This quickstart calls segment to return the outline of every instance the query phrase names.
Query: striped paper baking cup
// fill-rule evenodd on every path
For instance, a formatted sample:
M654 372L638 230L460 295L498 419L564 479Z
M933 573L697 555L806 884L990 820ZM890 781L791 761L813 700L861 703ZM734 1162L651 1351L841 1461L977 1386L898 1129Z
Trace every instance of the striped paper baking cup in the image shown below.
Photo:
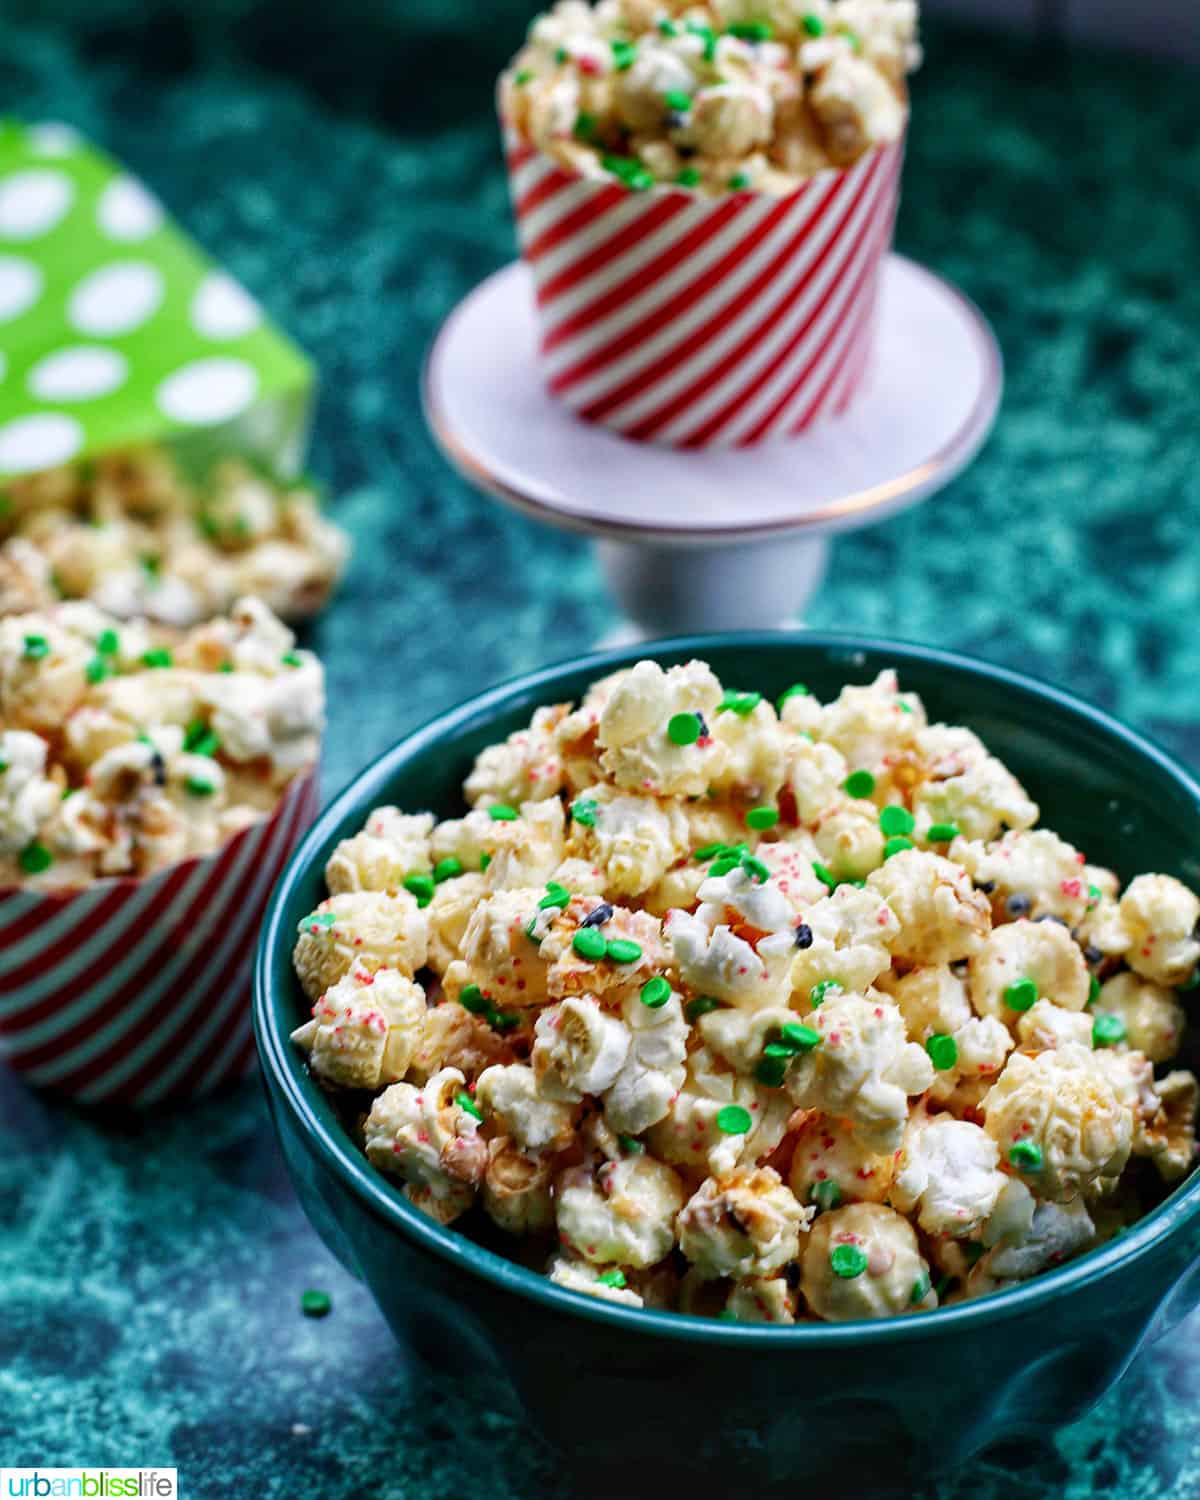
M317 812L317 772L295 779L269 817L245 829L214 854L182 862L146 878L100 881L80 891L53 893L17 889L0 893L0 1058L28 1083L90 1105L149 1106L198 1098L244 1076L255 1061L250 1009L251 963L267 900L290 854Z
M785 198L740 191L712 200L667 185L636 193L610 177L599 179L571 173L508 126L504 129L509 181L522 256L533 270L542 331L541 352L550 391L581 417L636 439L679 447L744 446L799 433L848 409L869 371L881 268L894 234L904 143L872 149L849 169L822 172Z

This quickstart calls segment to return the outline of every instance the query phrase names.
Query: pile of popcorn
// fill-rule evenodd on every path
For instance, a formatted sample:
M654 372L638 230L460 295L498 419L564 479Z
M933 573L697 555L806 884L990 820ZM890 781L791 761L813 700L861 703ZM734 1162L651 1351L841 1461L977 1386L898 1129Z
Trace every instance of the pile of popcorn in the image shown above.
M920 64L917 0L688 0L561 0L532 24L526 45L500 80L500 114L518 133L574 172L613 175L636 190L667 182L711 194L745 190L784 195L821 170L846 167L874 146L897 142L904 133L908 110L906 76Z
M1200 957L1198 897L1172 876L1144 873L1126 885L1046 828L1024 788L969 729L930 722L891 670L824 705L798 684L774 705L753 691L727 690L700 660L669 669L644 661L592 685L581 704L539 708L529 726L481 752L464 786L470 812L446 821L380 806L327 862L328 899L301 922L293 962L313 1013L293 1035L321 1084L343 1092L368 1159L441 1223L484 1215L514 1238L512 1254L565 1287L625 1304L776 1323L894 1316L978 1296L1027 1278L1117 1234L1193 1164L1197 1079L1160 1068L1179 1050L1186 1019L1175 989L1189 986Z
M295 648L295 636L257 599L244 599L227 618L216 618L185 633L141 622L121 621L86 602L61 603L45 611L0 617L0 886L72 889L106 876L144 876L182 860L207 854L272 811L289 783L317 763L324 710L323 670L315 655Z
M219 461L200 484L188 480L165 449L148 448L54 469L0 484L0 614L47 609L61 600L86 600L122 619L142 617L180 627L192 626L228 610L243 595L257 596L282 618L296 620L313 615L325 604L344 570L350 548L345 532L321 515L313 489L305 483L287 484L264 475L239 458Z

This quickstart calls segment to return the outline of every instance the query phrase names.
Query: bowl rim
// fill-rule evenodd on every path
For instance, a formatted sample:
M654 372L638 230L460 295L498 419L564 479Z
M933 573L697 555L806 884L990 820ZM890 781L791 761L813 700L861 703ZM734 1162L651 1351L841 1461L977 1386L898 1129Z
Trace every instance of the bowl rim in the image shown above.
M1000 683L1078 717L1173 780L1200 808L1200 782L1166 750L1116 717L1041 678L938 647L875 635L804 630L723 632L674 636L577 655L513 676L441 712L409 732L355 775L322 811L292 855L271 897L255 955L253 1018L266 1087L280 1094L307 1147L364 1208L425 1252L494 1287L523 1296L554 1311L621 1328L625 1333L731 1347L761 1342L807 1348L854 1343L884 1344L956 1333L1031 1312L1055 1296L1101 1278L1138 1259L1200 1211L1200 1170L1195 1170L1150 1213L1100 1248L998 1293L947 1307L892 1318L770 1326L623 1305L563 1288L423 1214L358 1151L347 1133L326 1130L306 1094L317 1088L291 1049L288 1034L274 1022L272 962L281 943L291 944L291 933L283 930L283 911L294 887L333 828L355 807L365 808L402 763L461 725L503 710L512 698L551 689L560 678L586 673L599 676L645 657L703 653L714 648L791 649L891 655L902 674L904 662L932 665L978 680Z

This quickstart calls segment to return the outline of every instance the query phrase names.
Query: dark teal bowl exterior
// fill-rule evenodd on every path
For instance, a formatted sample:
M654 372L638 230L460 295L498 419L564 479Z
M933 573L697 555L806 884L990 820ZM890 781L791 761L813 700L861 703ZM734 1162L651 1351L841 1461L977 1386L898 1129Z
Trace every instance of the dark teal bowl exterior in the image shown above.
M1142 870L1162 870L1200 888L1200 786L1162 751L1110 717L1047 685L950 653L880 640L804 633L692 637L596 655L526 675L472 700L413 733L360 775L323 814L296 853L271 902L257 958L254 1017L272 1115L300 1201L327 1245L369 1286L396 1335L409 1350L441 1367L465 1371L500 1365L543 1433L566 1453L595 1494L629 1494L686 1477L705 1493L838 1493L855 1472L884 1463L891 1477L956 1463L992 1442L1076 1420L1119 1377L1141 1345L1174 1325L1200 1301L1200 1179L1191 1177L1148 1217L1107 1246L1007 1293L950 1309L883 1322L770 1328L621 1308L567 1291L422 1216L360 1155L287 1037L308 1011L289 962L297 921L324 896L322 867L337 841L360 828L370 807L385 802L450 815L461 811L461 783L477 751L525 723L540 704L578 698L594 678L649 654L665 665L701 656L727 685L776 695L798 679L823 698L894 665L905 688L921 693L931 718L969 725L1010 766L1041 805L1048 825L1127 879Z

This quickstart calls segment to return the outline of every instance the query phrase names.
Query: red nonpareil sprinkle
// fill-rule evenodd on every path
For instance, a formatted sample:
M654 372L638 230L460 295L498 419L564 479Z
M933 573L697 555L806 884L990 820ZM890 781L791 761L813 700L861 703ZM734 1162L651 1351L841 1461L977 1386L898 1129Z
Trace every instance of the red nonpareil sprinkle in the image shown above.
M1076 861L1081 865L1086 865L1086 855L1082 852L1076 852Z
M596 76L599 72L599 68L595 60L587 56L583 56L577 59L577 65L581 73L590 76Z
M1074 879L1064 880L1060 883L1060 888L1064 894L1075 899L1082 895L1082 886L1079 879L1073 878Z
M427 1132L421 1131L418 1135L418 1141L423 1144L429 1143L429 1137Z

